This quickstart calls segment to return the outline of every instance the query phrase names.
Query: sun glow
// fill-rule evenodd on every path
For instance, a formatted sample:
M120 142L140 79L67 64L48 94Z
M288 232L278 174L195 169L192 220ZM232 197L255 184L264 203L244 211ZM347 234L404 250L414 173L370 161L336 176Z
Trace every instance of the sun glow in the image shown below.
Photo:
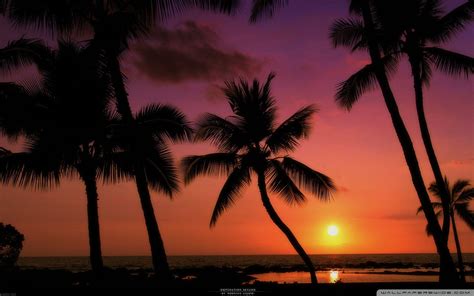
M330 225L329 227L328 225L327 231L328 235L333 236L337 236L339 234L339 230L338 226L334 225Z

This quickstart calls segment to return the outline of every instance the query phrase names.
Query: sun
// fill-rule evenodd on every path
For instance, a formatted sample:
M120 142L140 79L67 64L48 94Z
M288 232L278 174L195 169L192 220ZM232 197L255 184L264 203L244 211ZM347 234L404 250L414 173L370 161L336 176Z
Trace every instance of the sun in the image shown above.
M333 236L337 236L339 232L339 230L338 226L334 225L329 225L327 229L327 231L328 235Z

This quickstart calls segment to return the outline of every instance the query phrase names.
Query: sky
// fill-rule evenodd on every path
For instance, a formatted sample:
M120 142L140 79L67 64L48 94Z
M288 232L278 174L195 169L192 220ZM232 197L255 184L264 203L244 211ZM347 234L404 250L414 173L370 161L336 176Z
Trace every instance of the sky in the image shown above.
M304 105L316 104L320 110L313 120L313 129L308 140L302 142L293 157L333 178L339 189L331 202L322 202L311 196L303 206L288 206L277 196L272 194L271 199L281 217L292 230L309 254L360 253L415 253L436 252L433 240L425 235L425 218L416 214L419 203L400 147L379 90L374 90L364 95L349 113L341 108L334 101L336 85L369 61L365 53L352 54L344 49L333 49L328 37L329 27L335 19L348 16L346 2L330 0L311 1L295 0L268 20L253 24L248 24L249 9L245 7L232 17L194 10L188 11L156 27L147 39L134 42L122 60L132 107L136 111L150 103L168 103L179 107L193 121L206 111L226 116L231 112L219 88L225 80L239 77L264 79L271 70L277 74L272 86L272 92L278 104L278 118L280 122ZM284 236L271 221L261 203L255 181L248 187L236 204L222 215L214 228L209 229L209 220L224 178L203 177L184 187L172 200L154 191L152 199L168 255L291 254L296 253ZM88 254L85 188L78 180L63 180L60 187L50 191L36 191L0 185L0 222L12 224L26 236L22 256L76 256ZM460 178L474 180L473 80L451 78L435 71L430 87L425 90L426 111L433 142L443 171L452 181ZM116 185L101 185L98 190L103 256L132 255L149 255L148 239L136 189L132 182ZM415 146L425 183L429 185L433 178L418 130L412 82L407 65L404 61L390 81ZM45 33L13 27L4 19L0 19L0 47L21 36L46 38ZM474 56L474 29L472 25L444 47ZM185 155L211 153L214 148L206 144L179 144L172 147L176 161ZM463 223L459 221L458 226L463 252L474 252L474 236ZM0 75L0 81L28 81L30 70L20 68L16 73ZM328 225L338 225L338 236L328 236ZM446 8L453 8L463 1L445 0ZM0 145L15 149L19 147L0 138ZM456 250L451 236L450 250Z

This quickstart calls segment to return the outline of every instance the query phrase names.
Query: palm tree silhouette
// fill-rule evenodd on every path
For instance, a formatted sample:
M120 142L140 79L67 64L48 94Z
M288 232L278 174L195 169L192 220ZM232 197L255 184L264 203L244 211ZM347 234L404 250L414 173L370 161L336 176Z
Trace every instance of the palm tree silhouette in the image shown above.
M31 41L41 50L35 53L42 56L40 69L41 80L36 90L9 83L10 92L3 92L0 101L1 108L0 119L2 130L11 136L22 134L25 138L25 152L16 153L6 152L0 158L0 177L3 182L25 187L30 186L46 189L59 185L61 177L79 176L86 188L90 257L92 269L98 276L103 270L98 208L97 180L99 176L105 177L118 167L111 162L114 158L107 156L113 153L113 148L107 143L107 127L111 121L110 103L112 94L108 77L104 73L104 67L100 60L96 60L87 48L81 48L71 43L59 42L58 49L53 51L37 41ZM9 46L8 48L15 58L21 56ZM29 44L25 39L11 44Z
M310 121L312 116L316 112L316 108L311 105L299 110L280 125L275 128L275 114L276 110L275 101L270 92L270 86L275 74L270 74L265 84L261 86L257 79L250 85L245 81L233 82L227 82L224 92L234 115L225 119L213 114L206 114L198 123L195 139L199 141L208 141L218 147L218 152L206 155L185 157L182 161L185 183L189 183L196 177L200 175L227 175L227 179L220 193L210 221L210 227L214 226L221 214L233 204L239 196L242 188L251 183L251 174L256 173L262 202L270 218L286 236L306 265L311 276L311 280L313 284L317 283L314 266L310 258L289 228L280 218L273 207L268 196L267 187L273 192L279 194L287 204L303 204L307 199L295 183L309 191L322 200L329 201L332 191L336 189L331 179L323 174L286 155L297 147L300 139L308 137L311 125Z
M117 162L122 171L132 171L137 186L152 253L152 261L156 274L160 280L169 281L172 277L169 267L163 242L153 208L149 188L165 194L171 197L179 188L177 172L168 144L169 141L178 142L191 139L192 130L184 114L177 109L169 105L151 104L142 108L134 115L132 125L121 120L116 122L112 127L111 141L120 148L123 153ZM120 176L112 178L120 180Z
M147 0L131 1L111 0L77 1L70 2L66 1L44 0L31 6L31 1L23 0L4 1L1 10L13 23L23 26L28 26L50 31L61 34L82 33L92 30L94 36L91 43L97 54L105 56L107 68L110 75L116 101L117 110L123 120L132 128L138 126L135 122L119 60L120 56L128 47L129 41L146 35L157 21L162 21L188 8L198 8L226 13L233 13L239 4L236 0L190 0L170 1ZM147 226L155 229L148 229L148 235L158 235L157 227L152 226L157 222L150 222L155 218L152 210L146 175L146 169L143 162L137 161L133 170ZM167 279L170 275L167 262L159 262L160 258L165 258L156 242L150 245L155 273L161 266L166 269L162 272ZM131 146L129 151L139 153L143 148ZM159 242L161 238L149 236L149 240ZM139 134L139 130L128 134ZM140 159L141 155L136 155L135 159Z
M431 183L429 190L437 199L441 201L441 194L445 191L449 193L449 214L452 224L453 231L457 252L459 269L462 280L465 281L465 277L464 266L459 238L455 221L455 214L468 225L471 230L474 230L474 212L469 209L469 203L474 197L474 188L470 187L470 182L467 180L457 180L451 187L447 178L445 176L444 181L445 190L443 192L436 182ZM440 216L443 214L444 208L441 202L432 202L432 207L437 211L435 215ZM426 234L431 235L432 233L428 225L426 227ZM417 214L423 209L419 208Z
M450 75L459 76L463 74L467 77L474 72L474 58L440 48L435 46L448 41L457 33L462 30L471 19L474 9L474 2L464 3L447 14L442 16L441 4L439 0L423 1L417 1L383 1L375 2L379 31L379 39L383 44L386 58L392 59L392 68L402 55L406 55L410 63L415 91L417 113L422 137L435 179L441 189L444 205L443 233L446 240L448 235L450 219L449 214L449 193L445 191L443 177L431 139L424 110L423 91L423 84L428 85L434 67ZM342 44L346 43L356 49L366 48L367 44L364 40L363 27L358 23L346 20L336 23L332 32L335 42ZM375 84L373 80L369 82Z
M350 110L364 92L372 87L377 82L381 90L394 127L405 157L412 179L415 188L422 206L425 216L433 231L433 236L440 259L441 270L440 275L440 282L454 282L458 280L456 269L440 226L436 218L428 193L426 189L411 138L399 111L396 101L390 86L388 77L395 70L396 56L390 55L381 55L386 45L381 41L384 32L377 21L376 8L380 1L370 0L352 0L350 9L355 15L361 18L342 19L335 21L331 29L331 36L334 46L347 46L353 50L361 48L367 48L372 62L363 68L339 85L336 100L342 107Z

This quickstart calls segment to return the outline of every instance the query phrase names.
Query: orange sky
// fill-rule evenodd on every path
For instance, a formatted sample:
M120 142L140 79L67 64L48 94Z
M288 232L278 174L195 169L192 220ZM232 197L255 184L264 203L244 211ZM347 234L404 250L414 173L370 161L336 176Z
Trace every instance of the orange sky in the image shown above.
M309 253L380 253L435 252L433 241L424 234L425 221L422 215L414 215L419 204L398 142L378 90L365 95L350 113L340 110L334 102L335 85L366 62L367 58L362 54L351 55L343 50L332 50L327 37L328 26L335 17L346 16L345 7L325 0L319 2L317 18L310 14L312 6L298 8L296 4L279 13L277 19L256 25L248 25L243 15L232 18L196 12L185 14L166 25L169 30L181 28L184 21L193 20L203 28L212 28L219 37L222 51L237 50L258 61L256 72L251 75L264 78L271 69L277 72L273 92L280 108L280 121L305 104L315 103L322 109L316 117L310 139L303 142L294 157L332 177L340 189L331 203L322 203L312 198L302 207L288 207L275 196L271 196L277 210ZM154 204L168 255L222 254L293 254L293 250L283 234L272 224L260 202L255 182L245 190L242 198L221 217L214 229L208 227L210 216L223 179L199 178L170 200L153 192ZM4 186L0 188L0 222L11 223L26 235L23 256L88 255L88 247L84 188L81 182L64 181L59 189L48 192L37 192ZM426 111L434 143L442 169L452 181L463 177L474 181L474 127L471 116L474 110L472 80L455 80L435 72L431 87L426 92ZM135 109L149 102L167 102L178 106L193 119L203 112L209 111L222 115L230 114L226 104L215 91L214 85L222 82L212 77L193 77L183 81L164 82L152 79L133 65L134 54L124 58L132 103ZM149 254L146 231L134 183L124 184L101 186L99 206L103 252L104 256ZM402 64L392 84L415 145L426 183L433 180L418 130L410 78L407 66ZM471 26L448 47L473 56L474 45L468 41L474 32ZM203 144L198 145L182 144L173 147L177 159L185 155L211 152L212 148ZM463 223L458 222L463 252L474 252L474 237ZM329 238L325 231L329 224L339 225L340 232L337 238ZM4 46L7 40L22 35L20 31L10 31L0 45Z

